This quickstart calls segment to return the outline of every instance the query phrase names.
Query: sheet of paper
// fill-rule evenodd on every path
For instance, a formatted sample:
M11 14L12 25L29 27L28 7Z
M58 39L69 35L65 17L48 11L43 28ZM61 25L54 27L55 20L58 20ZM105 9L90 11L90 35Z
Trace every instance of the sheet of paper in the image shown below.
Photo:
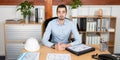
M40 53L36 52L26 52L22 54L19 59L16 60L39 60L39 57Z
M68 48L72 50L77 52L85 50L90 48L92 47L82 44L78 45L77 45L69 47Z
M52 53L48 53L47 56L46 60L71 60L71 55L69 54L58 54Z

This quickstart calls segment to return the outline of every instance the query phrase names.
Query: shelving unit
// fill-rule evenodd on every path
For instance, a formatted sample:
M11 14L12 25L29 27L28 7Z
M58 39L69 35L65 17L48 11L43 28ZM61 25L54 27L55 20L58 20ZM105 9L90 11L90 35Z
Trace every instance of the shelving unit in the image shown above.
M73 21L73 22L78 24L79 26L79 30L80 28L79 33L81 33L83 37L82 36L83 43L90 45L93 44L100 44L101 40L104 40L108 42L108 49L112 54L114 51L114 46L116 31L116 17L112 16L104 16L100 17L96 16L80 16L76 17L71 17L72 20L76 20L78 21ZM85 20L87 21L82 21ZM84 31L83 29L84 26Z

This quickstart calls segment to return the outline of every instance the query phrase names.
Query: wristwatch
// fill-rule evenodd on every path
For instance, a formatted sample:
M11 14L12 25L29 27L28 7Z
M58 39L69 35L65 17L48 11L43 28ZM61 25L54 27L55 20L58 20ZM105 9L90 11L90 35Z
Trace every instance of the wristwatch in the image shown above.
M54 43L51 47L51 48L55 49L55 45Z

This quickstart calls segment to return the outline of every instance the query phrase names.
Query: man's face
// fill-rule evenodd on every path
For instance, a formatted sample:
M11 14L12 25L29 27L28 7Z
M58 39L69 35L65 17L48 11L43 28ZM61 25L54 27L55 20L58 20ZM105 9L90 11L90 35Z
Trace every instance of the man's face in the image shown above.
M57 15L59 20L64 20L66 16L66 12L67 13L65 9L66 8L58 8Z

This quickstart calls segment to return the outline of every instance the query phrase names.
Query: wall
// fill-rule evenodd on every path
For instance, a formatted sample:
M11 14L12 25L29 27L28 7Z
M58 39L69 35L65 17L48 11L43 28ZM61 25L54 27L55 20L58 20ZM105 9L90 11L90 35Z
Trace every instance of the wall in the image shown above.
M2 54L3 56L5 52L4 51L4 39L3 36L4 38L3 26L3 22L4 21L0 20L0 57Z
M78 16L82 16L80 15L84 16L89 15L94 15L95 11L99 10L97 9L102 9L103 11L103 15L111 15L112 10L111 12L112 8L112 6L106 5L84 5L82 6L76 9L78 10L76 12ZM53 16L56 16L56 10L57 6L55 4L52 9L53 9L53 14L52 12ZM70 15L70 8L71 7L67 6L68 11L67 16L68 18Z
M115 44L116 42L115 46L115 50L116 54L118 51L120 54L120 40L119 42L120 36L119 38L120 34L120 30L119 32L120 28L119 24L120 22L120 11L119 13L120 9L120 5L83 5L83 6L78 8L79 13L77 14L80 15L94 15L94 11L99 10L97 9L102 8L104 12L103 14L106 15L110 15L118 17L117 18L117 24L116 29L117 27L116 35L116 39ZM17 18L22 18L22 15L21 17L20 12L16 12L16 5L0 5L0 45L1 43L0 48L0 55L4 55L4 35L3 24L6 19ZM52 9L54 10L52 10L53 12L52 11L53 16L56 16L56 8L57 8L55 4ZM67 7L69 11L68 12L67 18L68 17L70 16L70 9L68 5ZM44 8L44 6L36 6L34 7ZM34 21L34 14L32 18ZM34 8L32 11L34 12Z
M120 11L119 13L120 9L120 6L112 6L112 15L116 16L117 18L116 26L117 24L116 29L117 29L116 32L116 36L115 47L115 51L113 52L118 53L120 53Z
M84 5L119 5L120 3L120 1L118 0L81 0ZM13 5L20 4L18 3L25 1L23 0L2 0L4 1L0 1L0 5ZM67 4L71 2L73 0L54 0L52 1L53 5L63 4ZM45 1L50 1L48 0L28 0L30 1L34 4L37 5L41 5L45 4Z

